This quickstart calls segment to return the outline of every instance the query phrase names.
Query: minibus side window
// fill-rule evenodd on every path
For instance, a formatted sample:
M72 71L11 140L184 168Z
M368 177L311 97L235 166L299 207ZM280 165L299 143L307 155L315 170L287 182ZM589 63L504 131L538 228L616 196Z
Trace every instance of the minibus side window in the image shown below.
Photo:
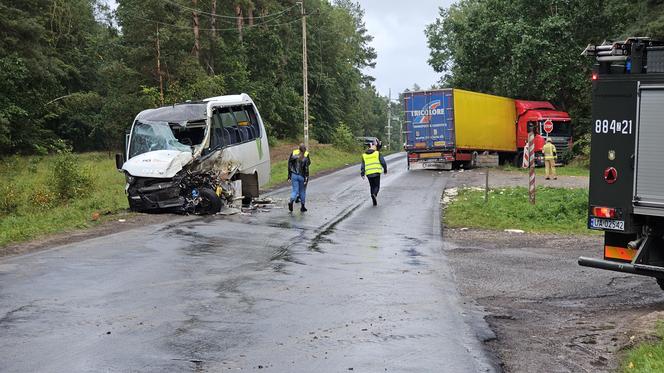
M255 131L251 124L250 120L247 114L242 107L238 106L232 108L233 114L237 122L243 141L249 141L255 139L256 137Z
M252 105L244 105L244 110L248 118L251 123L252 128L254 128L255 137L257 137L257 138L262 136L260 126L258 121L257 116Z
M230 138L226 134L222 125L222 121L220 112L218 110L214 110L212 117L212 128L210 144L210 149L214 150L220 148L224 146L229 142Z
M220 116L224 132L224 136L228 137L228 143L225 145L230 146L243 142L241 135L236 122L229 108L220 108Z

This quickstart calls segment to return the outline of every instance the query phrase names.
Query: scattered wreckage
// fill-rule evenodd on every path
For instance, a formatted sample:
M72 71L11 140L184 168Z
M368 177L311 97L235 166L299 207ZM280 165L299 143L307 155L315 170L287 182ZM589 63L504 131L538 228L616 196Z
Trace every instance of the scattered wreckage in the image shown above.
M190 102L143 111L138 114L125 141L124 154L116 154L116 166L126 177L126 191L131 211L143 212L173 211L182 213L211 214L218 213L223 205L230 205L234 200L241 199L246 203L259 196L259 188L270 181L270 157L267 136L262 120L254 103L247 94L210 97L199 102Z

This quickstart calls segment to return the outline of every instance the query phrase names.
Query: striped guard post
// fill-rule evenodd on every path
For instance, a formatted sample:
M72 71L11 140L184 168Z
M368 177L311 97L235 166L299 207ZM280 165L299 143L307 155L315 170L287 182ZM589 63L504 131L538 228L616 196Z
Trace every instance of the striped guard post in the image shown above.
M534 132L529 133L528 141L529 165L529 200L531 204L535 204L535 193L536 191L535 178L534 143Z

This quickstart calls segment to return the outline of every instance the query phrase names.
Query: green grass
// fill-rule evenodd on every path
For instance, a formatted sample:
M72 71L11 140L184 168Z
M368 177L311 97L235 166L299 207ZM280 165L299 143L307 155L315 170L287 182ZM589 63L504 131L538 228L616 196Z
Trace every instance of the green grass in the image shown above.
M53 171L57 156L17 156L0 159L0 238L0 247L41 237L50 234L90 227L117 216L118 212L124 212L128 208L127 199L124 190L124 176L116 170L114 156L105 153L74 154L76 165L94 181L84 195L68 200L59 198L53 176ZM328 145L314 145L311 152L312 160L311 175L327 170L359 162L361 156L359 152L355 153L344 152ZM272 185L287 181L287 159L272 163ZM95 212L101 215L97 221L93 221L92 216Z
M572 164L568 164L568 165L556 167L556 172L558 176L589 176L589 168L581 166ZM505 165L500 168L506 171L516 171L524 173L528 173L528 169L518 168L512 165ZM536 176L545 176L545 167L536 167Z
M664 322L659 321L656 328L657 336L661 339L658 341L641 344L629 350L628 351L621 365L621 371L627 373L647 373L664 372L664 339Z
M587 190L581 189L553 188L537 188L536 205L530 205L528 195L528 189L521 187L514 187L490 190L488 203L484 203L484 190L460 189L457 197L449 204L444 213L444 220L447 227L461 227L495 229L519 229L530 232L575 233L591 234L586 225L588 194Z
M312 146L310 151L312 163L310 170L310 176L313 176L323 171L334 169L361 162L361 152L347 152L331 146L320 145L318 146ZM288 160L284 159L272 163L270 183L265 187L269 187L283 183L287 181L287 174ZM358 168L358 176L359 174L359 166Z
M92 214L96 212L101 213L101 222L106 215L113 214L128 207L124 189L124 176L116 170L114 158L106 153L88 153L75 155L77 163L92 179L92 185L85 195L64 202L57 194L53 177L53 169L57 156L17 156L0 159L0 194L0 247L12 243L33 239L47 234L88 227L99 223L92 220Z

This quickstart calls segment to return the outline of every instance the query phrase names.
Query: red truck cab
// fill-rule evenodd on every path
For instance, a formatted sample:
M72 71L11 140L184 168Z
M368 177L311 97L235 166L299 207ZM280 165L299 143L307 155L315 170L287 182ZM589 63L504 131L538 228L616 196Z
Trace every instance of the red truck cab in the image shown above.
M542 148L545 143L547 135L543 127L544 123L547 119L552 121L554 125L553 130L548 134L556 148L559 154L567 149L571 150L572 142L572 135L571 118L567 112L559 111L550 103L545 101L535 101L515 100L515 106L517 114L517 147L521 155L526 145L528 138L527 124L530 122L536 123L535 130L535 152L540 153L537 158L541 158L541 154Z

